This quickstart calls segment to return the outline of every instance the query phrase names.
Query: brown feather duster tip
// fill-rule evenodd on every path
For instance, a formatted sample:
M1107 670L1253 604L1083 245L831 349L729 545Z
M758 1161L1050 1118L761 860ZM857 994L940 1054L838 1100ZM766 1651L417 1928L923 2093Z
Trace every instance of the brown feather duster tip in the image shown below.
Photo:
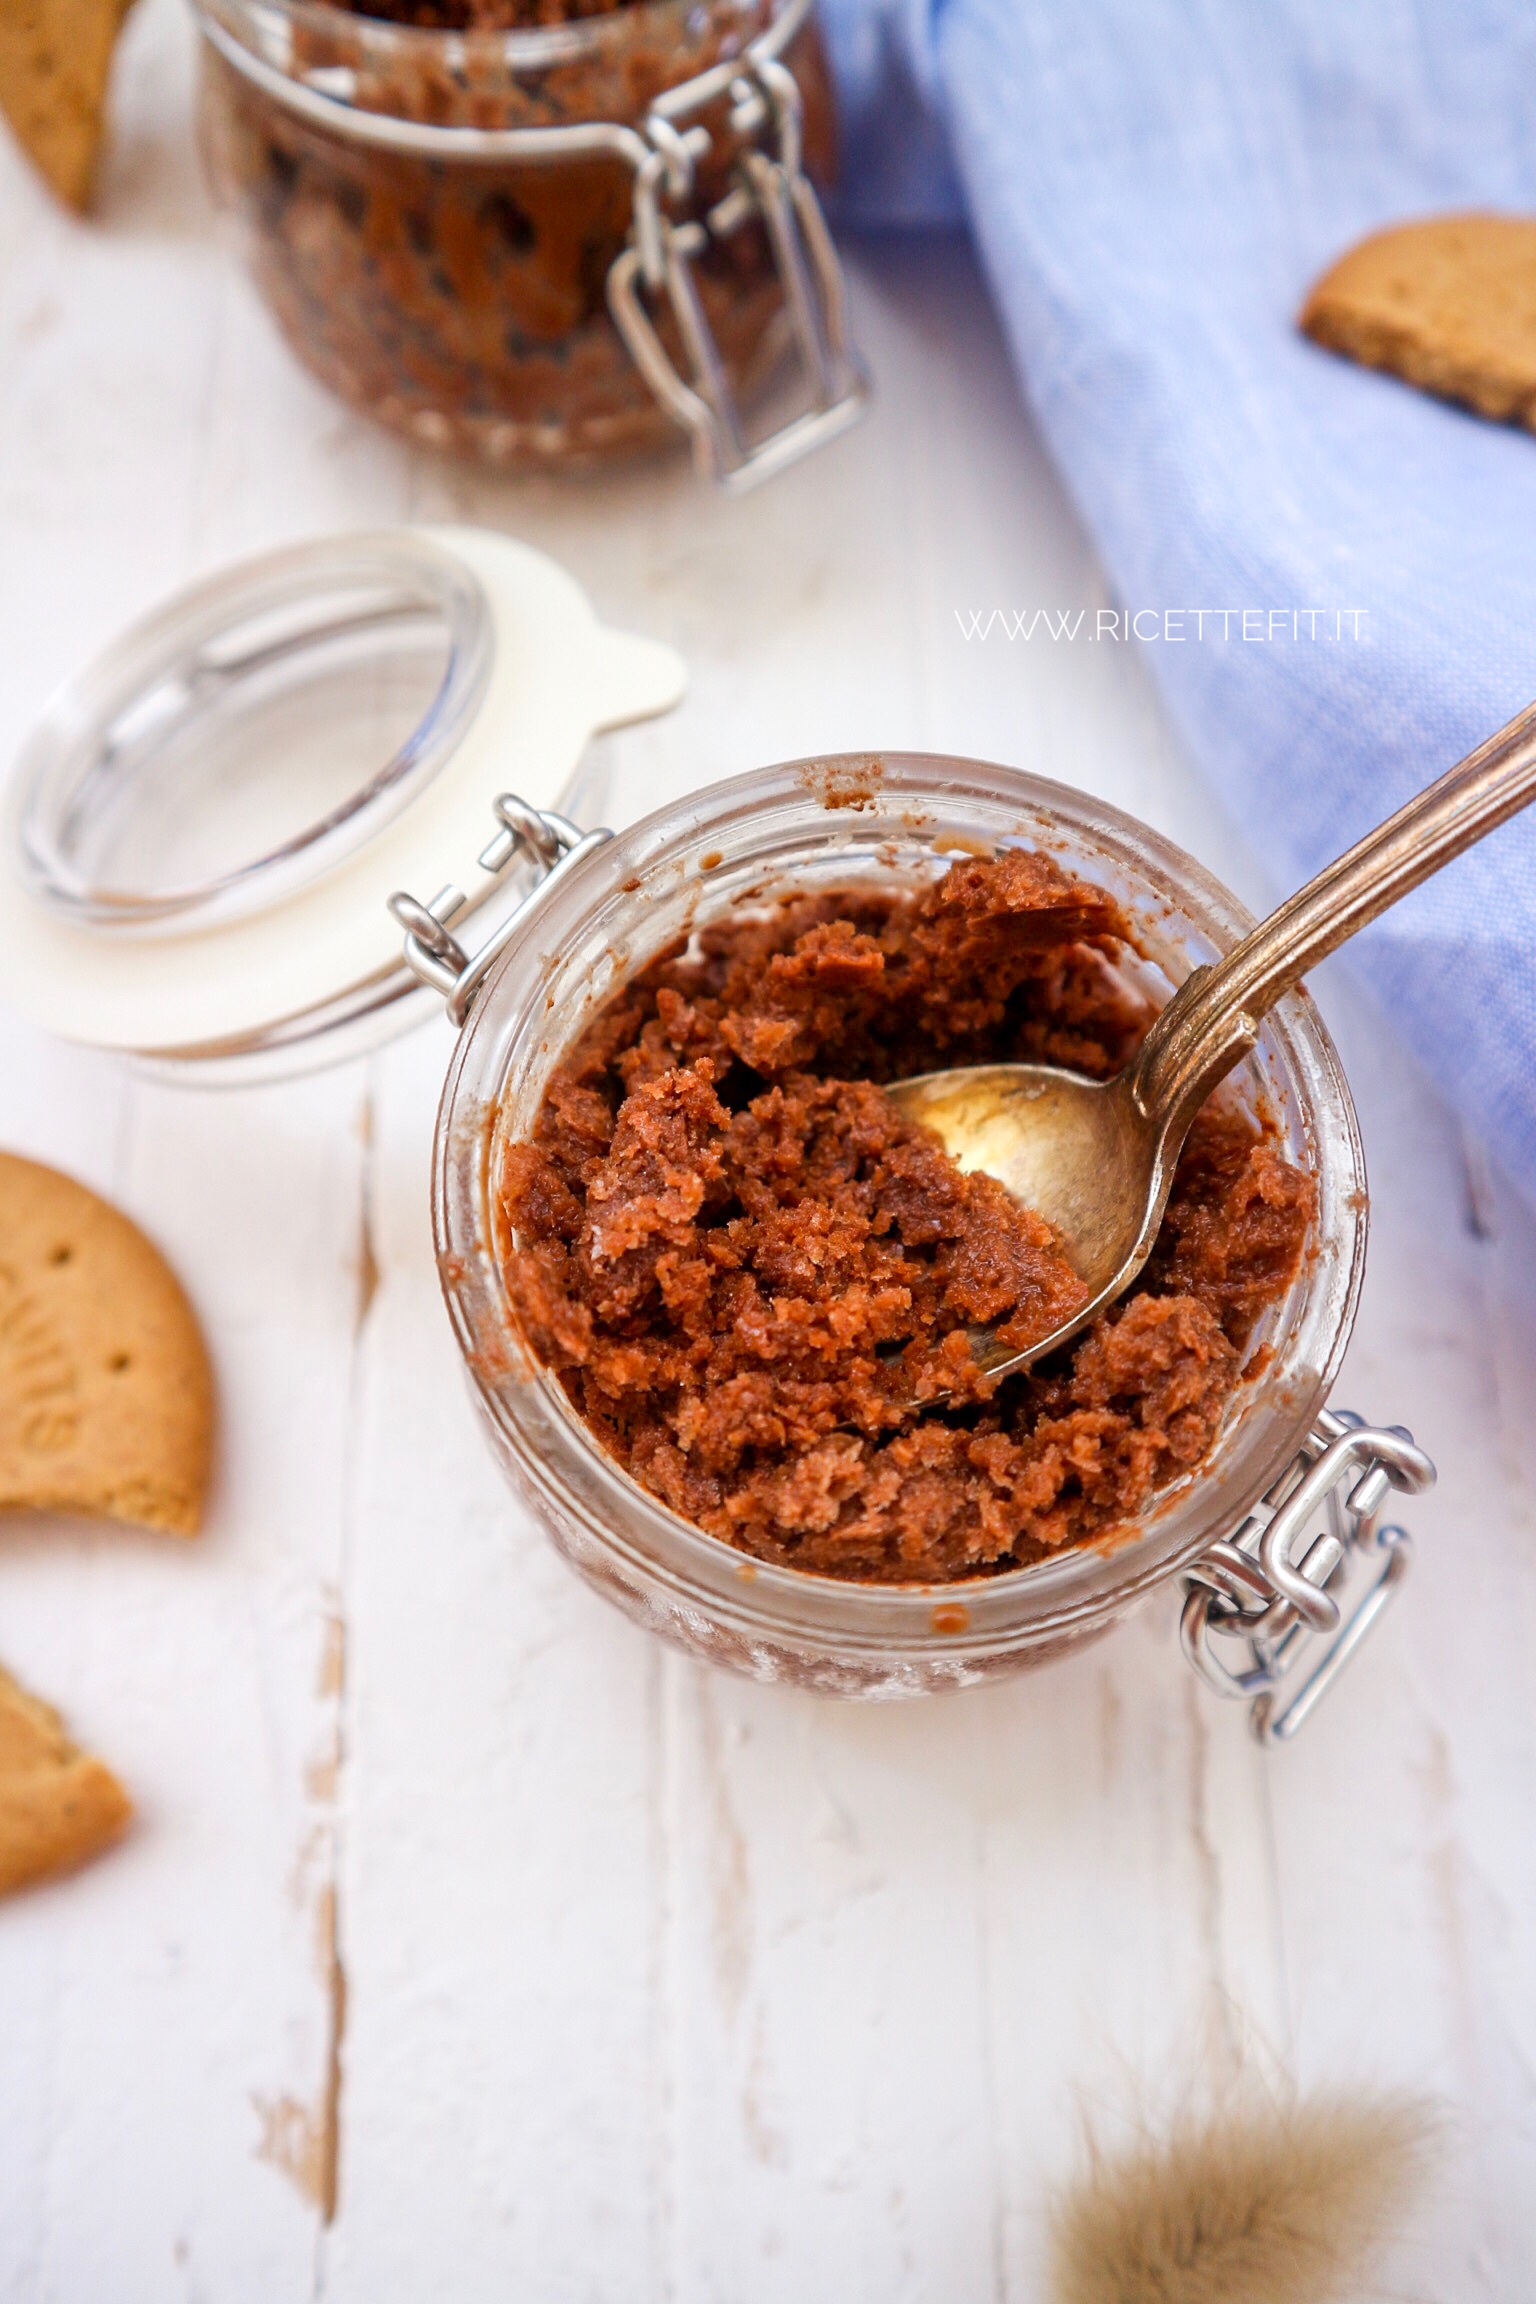
M1293 2104L1249 2103L1217 2113L1186 2116L1163 2138L1111 2153L1091 2143L1087 2171L1057 2200L1052 2225L1050 2304L1335 2304L1354 2295L1378 2249L1395 2237L1429 2167L1438 2123L1427 2106L1395 2099L1341 2096Z

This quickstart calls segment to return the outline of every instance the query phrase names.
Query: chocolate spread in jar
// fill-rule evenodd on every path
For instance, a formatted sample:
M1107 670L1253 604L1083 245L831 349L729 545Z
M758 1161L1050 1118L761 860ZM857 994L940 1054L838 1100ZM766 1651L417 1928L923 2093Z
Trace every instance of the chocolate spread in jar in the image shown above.
M584 463L682 439L635 365L607 309L607 273L631 235L634 173L629 161L600 152L524 161L389 148L303 111L208 48L204 58L203 132L210 170L222 203L240 217L255 279L294 352L324 383L355 407L426 445L502 463ZM347 86L351 111L446 129L541 129L641 120L654 97L732 55L774 20L773 0L684 8L642 0L381 0L378 6L301 11L292 18L289 80ZM710 238L690 270L728 384L747 401L776 366L785 344L784 298L761 221ZM803 96L806 167L822 181L832 172L832 103L822 50L812 25L785 52ZM738 147L725 98L699 115L711 138L689 209L706 214L729 188ZM565 25L569 42L528 58L505 36ZM664 297L648 307L673 364L690 368Z
M880 1582L932 1582L1002 1572L1114 1532L1209 1451L1261 1313L1287 1291L1305 1250L1316 1189L1248 1118L1208 1106L1192 1128L1154 1254L1132 1291L1049 1359L991 1389L974 1371L964 1328L999 1320L1022 1340L1044 1333L1086 1296L1048 1228L988 1178L962 1175L931 1133L904 1120L879 1083L941 1066L1026 1058L1108 1077L1137 1047L1150 1013L1114 968L1125 925L1104 893L1029 852L957 863L925 891L850 890L723 917L650 966L604 1006L551 1078L530 1140L508 1146L498 1184L509 1228L508 1288L528 1336L607 1452L680 1516L758 1558L820 1574ZM939 1391L945 1404L918 1415L903 1403Z

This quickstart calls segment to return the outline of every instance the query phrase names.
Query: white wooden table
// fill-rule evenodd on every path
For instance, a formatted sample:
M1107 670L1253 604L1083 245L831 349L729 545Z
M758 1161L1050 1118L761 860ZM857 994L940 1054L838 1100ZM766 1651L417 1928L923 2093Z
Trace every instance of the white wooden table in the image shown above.
M198 1544L26 1517L0 1528L0 1657L122 1770L141 1816L124 1848L73 1880L0 1905L0 2296L9 2304L663 2300L686 2304L1023 2304L1040 2296L1045 2192L1073 2164L1083 2109L1115 2121L1246 2055L1307 2082L1377 2081L1431 2090L1454 2110L1451 2160L1391 2290L1470 2303L1536 2290L1536 1527L1536 1236L1372 1018L1323 980L1360 1103L1374 1181L1374 1256L1342 1400L1415 1430L1442 1467L1405 1598L1294 1750L1265 1759L1178 1659L1171 1597L1084 1658L1006 1687L907 1707L850 1707L711 1675L660 1649L576 1583L504 1490L479 1439L436 1288L426 1219L429 1137L449 1035L432 1026L365 1066L270 1090L207 1097L156 1089L0 1017L0 1141L65 1166L124 1202L173 1254L205 1317L223 1388L222 1455L210 1526ZM187 133L191 37L177 0L144 0L122 59L119 139L98 228L66 223L0 153L0 752L6 759L53 684L162 593L222 560L325 527L444 515L497 523L566 559L610 620L676 640L694 675L683 711L615 743L612 813L628 818L697 782L786 755L887 743L990 755L1076 781L1153 820L1258 902L1275 893L1178 753L1133 651L961 638L956 608L1096 605L1103 583L1029 431L977 278L953 246L868 251L856 265L858 320L882 393L864 429L749 502L719 501L667 468L594 489L490 481L413 456L346 415L295 369L210 224Z

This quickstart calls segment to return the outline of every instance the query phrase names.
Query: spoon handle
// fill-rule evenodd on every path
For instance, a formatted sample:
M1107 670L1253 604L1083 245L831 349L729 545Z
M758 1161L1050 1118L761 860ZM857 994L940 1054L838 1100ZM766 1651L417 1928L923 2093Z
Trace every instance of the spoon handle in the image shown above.
M1337 859L1257 926L1220 962L1195 972L1166 1005L1144 1042L1133 1076L1134 1093L1144 1112L1168 1115L1179 1132L1219 1079L1252 1045L1264 1013L1318 962L1452 859L1536 798L1536 709L1534 703Z

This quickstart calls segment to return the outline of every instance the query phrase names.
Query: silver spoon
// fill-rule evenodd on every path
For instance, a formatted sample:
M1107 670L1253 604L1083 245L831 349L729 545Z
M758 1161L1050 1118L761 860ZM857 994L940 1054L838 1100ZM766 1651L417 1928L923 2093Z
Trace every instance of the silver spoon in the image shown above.
M1536 797L1536 705L1531 706L1325 869L1214 964L1195 969L1161 1011L1131 1064L1105 1083L1040 1063L991 1064L929 1073L889 1085L887 1092L906 1116L933 1129L962 1170L987 1172L1058 1229L1068 1258L1091 1291L1081 1310L1027 1347L1003 1346L988 1327L969 1331L973 1352L985 1374L1001 1376L1028 1365L1068 1340L1131 1285L1151 1252L1164 1212L1180 1150L1194 1116L1221 1078L1254 1046L1264 1014L1312 967L1399 899Z

